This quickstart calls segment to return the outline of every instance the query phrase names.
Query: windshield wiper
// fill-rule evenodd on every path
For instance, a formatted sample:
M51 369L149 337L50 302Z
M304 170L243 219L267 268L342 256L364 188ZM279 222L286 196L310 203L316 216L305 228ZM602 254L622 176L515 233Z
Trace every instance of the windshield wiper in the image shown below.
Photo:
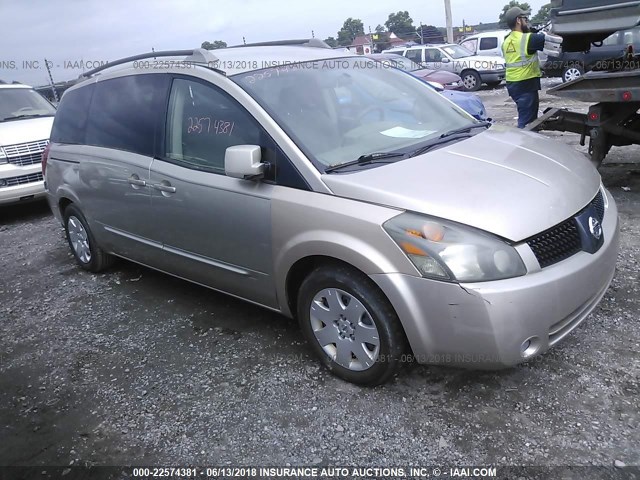
M325 173L329 173L342 168L357 165L365 165L375 163L391 163L386 160L393 158L401 157L405 157L407 155L404 153L380 152L372 153L360 156L358 159L351 161L331 166L330 166L325 169Z
M23 119L27 118L46 117L53 116L56 114L21 114L19 115L18 115L7 117L0 119L0 121L7 121Z
M436 139L425 145L409 153L408 157L414 157L425 153L433 148L455 140L463 138L469 135L472 129L482 127L487 127L493 125L489 122L478 122L471 125L452 130L442 134Z
M442 134L439 138L444 138L452 136L457 134L468 133L473 129L483 127L490 127L492 124L489 122L484 121L482 122L478 122L471 125L451 130L447 132Z

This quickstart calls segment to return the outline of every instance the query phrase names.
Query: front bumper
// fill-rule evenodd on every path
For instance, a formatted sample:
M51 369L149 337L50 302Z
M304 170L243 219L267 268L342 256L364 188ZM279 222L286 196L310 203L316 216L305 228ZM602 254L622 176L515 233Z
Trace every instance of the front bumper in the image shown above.
M604 245L594 254L580 252L561 262L518 278L473 284L447 283L398 273L370 275L372 279L385 292L400 318L417 361L421 363L446 365L479 369L494 369L512 366L542 354L576 328L596 306L606 291L614 275L619 243L618 213L613 199L607 192L608 204L603 221ZM533 339L527 358L522 355L522 344L529 339Z
M45 194L44 189L44 182L42 179L40 164L25 166L17 166L10 164L2 164L0 167L0 205L3 205L42 198Z

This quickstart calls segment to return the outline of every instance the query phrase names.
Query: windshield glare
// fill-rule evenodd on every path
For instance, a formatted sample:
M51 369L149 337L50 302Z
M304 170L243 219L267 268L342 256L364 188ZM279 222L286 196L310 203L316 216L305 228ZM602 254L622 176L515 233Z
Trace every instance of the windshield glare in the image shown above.
M448 45L441 48L446 52L446 53L454 59L464 58L473 55L473 53L465 48L459 45Z
M408 58L398 56L398 58L385 58L380 59L378 58L374 59L383 63L383 65L388 65L405 71L410 72L418 70L422 68L419 64Z
M442 133L473 124L474 120L422 81L405 72L368 59L341 58L277 67L236 75L232 78L264 107L320 170L354 160L363 155L385 152L409 152L439 137Z
M23 88L0 88L0 120L6 121L24 116L51 116L55 115L55 108L43 97L34 90Z

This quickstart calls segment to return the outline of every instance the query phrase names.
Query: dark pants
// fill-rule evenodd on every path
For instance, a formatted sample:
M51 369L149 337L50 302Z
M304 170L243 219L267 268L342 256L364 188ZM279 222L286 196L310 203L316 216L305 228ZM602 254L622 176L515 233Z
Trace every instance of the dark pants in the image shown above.
M523 92L511 96L517 105L518 115L518 128L522 129L528 124L537 119L539 107L539 95L537 90L533 91Z

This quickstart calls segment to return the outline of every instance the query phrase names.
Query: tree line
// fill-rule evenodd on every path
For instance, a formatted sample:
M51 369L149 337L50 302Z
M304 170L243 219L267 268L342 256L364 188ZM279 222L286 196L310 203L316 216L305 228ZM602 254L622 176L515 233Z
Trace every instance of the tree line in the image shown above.
M404 40L413 41L425 38L426 32L433 32L439 29L432 25L425 25L415 26L409 12L405 10L394 13L390 13L384 25L378 24L372 33L383 34L393 33ZM347 46L351 45L357 36L365 35L364 25L361 19L349 17L343 23L342 27L337 33L336 37L331 36L323 40L332 47ZM499 28L506 28L505 15L510 8L517 6L525 10L530 11L529 3L512 0L504 6L498 18ZM542 25L548 23L551 4L547 3L540 8L536 15L531 18L531 23ZM212 42L206 41L202 43L201 47L210 50L227 47L227 42L216 40Z

